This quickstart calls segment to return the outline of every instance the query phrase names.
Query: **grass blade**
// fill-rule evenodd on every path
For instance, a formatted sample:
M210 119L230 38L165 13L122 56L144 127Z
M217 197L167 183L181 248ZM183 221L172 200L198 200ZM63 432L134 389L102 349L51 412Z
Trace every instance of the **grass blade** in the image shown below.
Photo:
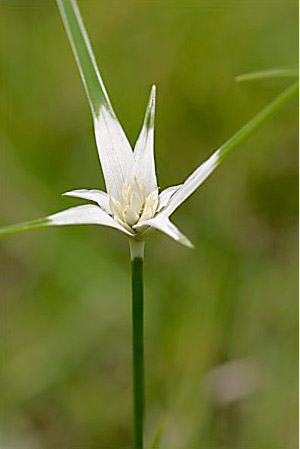
M81 76L89 101L93 115L98 117L101 105L105 105L108 109L112 111L112 107L105 89L101 76L99 72L89 39L83 23L77 3L75 0L57 0L57 4L59 8L73 51Z
M159 449L160 447L165 427L166 424L164 420L159 424L159 425L155 434L152 445L151 444L151 449Z
M41 218L43 219L39 219L31 221L18 224L11 225L3 227L0 228L0 235L6 235L24 232L24 231L28 231L44 227L53 226L48 218Z
M219 148L219 160L220 162L234 149L239 145L245 141L263 124L286 104L291 100L298 95L299 89L299 83L298 81L285 90L253 118L235 134L226 142Z
M256 80L260 79L279 78L283 78L287 77L288 78L293 77L297 78L299 75L299 70L296 68L279 68L275 69L271 69L260 71L242 74L236 76L235 79L238 82Z

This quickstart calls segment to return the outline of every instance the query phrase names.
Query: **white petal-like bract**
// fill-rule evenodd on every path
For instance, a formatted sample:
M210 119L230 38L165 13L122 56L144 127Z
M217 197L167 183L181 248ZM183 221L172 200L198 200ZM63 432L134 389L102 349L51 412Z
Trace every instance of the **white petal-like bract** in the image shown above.
M168 205L171 198L174 194L181 186L182 185L175 185L177 186L172 186L165 189L159 194L159 203L158 207L157 212L159 212Z
M134 162L133 152L125 134L118 120L112 110L108 109L105 104L100 107L98 116L94 118L95 133L98 151L107 191L111 195L116 199L119 199L123 186L126 182L129 174Z
M117 229L130 236L133 235L118 223L109 215L105 212L98 206L92 205L83 205L70 208L54 214L47 217L51 224L56 225L70 225L91 224L102 225L110 227Z
M152 219L141 222L132 227L136 230L145 226L149 226L154 228L164 233L183 245L193 249L193 245L185 235L181 233L177 227L171 222L167 216L162 213Z
M78 190L69 191L62 194L66 196L81 198L95 202L106 212L110 214L111 212L109 204L109 197L107 193L100 190L94 189L76 189Z
M130 183L136 176L145 188L146 196L148 195L157 189L157 181L155 169L154 150L154 129L155 105L156 87L152 86L151 92L142 129L134 149L134 164L131 171L131 176Z
M117 199L131 167L133 162L133 151L120 124L112 107L97 66L90 42L81 17L76 1L66 1L58 0L58 4L66 29L89 100L93 116L97 146L107 190L110 193Z
M171 197L168 206L164 209L163 214L169 216L194 192L207 178L217 167L219 163L219 150L217 150L210 158L203 163L190 175L176 192Z

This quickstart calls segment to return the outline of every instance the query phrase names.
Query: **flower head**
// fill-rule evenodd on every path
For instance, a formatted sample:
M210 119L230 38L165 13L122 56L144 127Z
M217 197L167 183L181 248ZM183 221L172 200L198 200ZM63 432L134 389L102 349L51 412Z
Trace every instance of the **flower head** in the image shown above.
M151 232L156 229L163 232L184 245L191 247L191 243L169 219L172 214L207 178L231 151L252 135L256 130L285 104L298 94L299 88L298 81L290 86L245 125L216 151L185 180L183 184L172 186L159 193L155 169L154 150L155 85L152 89L141 132L133 151L112 107L96 64L92 50L77 4L75 0L57 0L58 5L79 69L92 111L97 147L107 191L82 189L66 192L65 195L86 199L95 203L71 208L38 220L0 228L0 234L8 234L48 226L83 224L97 224L115 228L130 237L132 242L142 240Z
M182 185L172 186L159 193L155 169L154 150L155 87L153 85L141 132L133 151L114 112L106 93L98 115L94 119L95 133L99 156L104 176L107 191L80 189L66 192L65 195L82 198L95 202L97 206L90 205L74 207L48 217L54 224L76 224L91 223L109 226L117 229L133 239L142 239L153 230L158 229L186 246L193 246L189 241L170 220L170 216L197 188L218 165L218 152L200 166Z

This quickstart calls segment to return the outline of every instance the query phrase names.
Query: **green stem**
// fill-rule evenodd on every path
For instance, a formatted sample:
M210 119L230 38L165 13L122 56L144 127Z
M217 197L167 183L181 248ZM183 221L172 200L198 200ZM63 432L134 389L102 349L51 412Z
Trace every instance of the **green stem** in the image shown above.
M133 403L134 411L133 415L134 433L134 449L143 449L143 432L144 410L144 352L143 329L143 264L144 242L138 242L130 241L131 258L132 268L132 320L133 332L132 336L133 352Z

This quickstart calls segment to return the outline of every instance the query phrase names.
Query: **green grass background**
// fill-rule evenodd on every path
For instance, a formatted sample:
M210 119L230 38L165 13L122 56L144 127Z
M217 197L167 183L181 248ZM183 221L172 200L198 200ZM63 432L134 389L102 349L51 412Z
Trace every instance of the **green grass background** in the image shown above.
M292 449L297 447L298 398L297 339L298 213L297 102L283 110L229 158L172 218L195 244L195 251L187 250L157 232L146 244L145 289L147 439L150 443L162 419L166 423L162 448L186 449L212 447ZM1 390L1 439L10 448L131 448L131 341L130 268L127 239L113 230L91 226L46 229L0 239L1 248ZM98 64L116 111L132 145L139 132L152 82L158 89L155 144L158 180L161 188L181 182L196 166L289 84L288 79L235 83L234 76L244 72L297 64L298 2L286 0L138 1L82 0L79 4L92 42ZM75 188L104 188L93 133L88 104L55 2L42 0L1 1L1 116L0 127L1 151L1 225L34 219L82 202L59 196L62 192Z

